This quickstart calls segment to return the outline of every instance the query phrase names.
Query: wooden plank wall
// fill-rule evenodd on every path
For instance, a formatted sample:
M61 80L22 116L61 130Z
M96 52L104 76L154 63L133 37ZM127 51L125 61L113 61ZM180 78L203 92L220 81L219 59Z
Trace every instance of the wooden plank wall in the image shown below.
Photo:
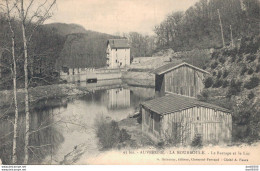
M170 138L174 139L176 135L181 136L176 138L180 141L176 143L178 143L186 145L190 145L196 134L202 134L202 140L204 144L226 144L231 142L232 123L232 119L231 114L220 111L215 111L215 110L203 107L195 107L193 108L187 109L177 112L170 114L164 115L162 122L162 135L164 139L170 139ZM178 128L178 132L176 134L176 130L173 129L174 125L180 125L180 128Z
M165 74L165 91L192 97L197 97L198 94L203 90L204 86L203 81L205 76L203 75L206 74L202 72L193 68L184 65L180 67Z
M160 139L161 131L161 123L162 122L158 121L155 120L161 117L157 114L142 107L142 111L141 109L142 115L142 131L148 134L150 134L155 137L159 139ZM158 128L159 126L159 130L156 129L155 124Z

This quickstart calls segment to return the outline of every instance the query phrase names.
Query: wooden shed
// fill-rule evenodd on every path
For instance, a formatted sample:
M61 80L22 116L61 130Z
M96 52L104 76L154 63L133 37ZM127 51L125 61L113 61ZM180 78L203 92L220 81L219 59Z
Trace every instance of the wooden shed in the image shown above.
M225 144L231 142L232 123L232 119L230 111L224 108L211 104L197 100L197 99L175 94L170 94L163 97L158 98L148 101L142 103L140 108L142 116L142 131L148 135L155 140L160 140L167 141L171 142L175 144L190 145L196 136L200 135L203 144L219 144L223 143Z
M161 97L165 95L165 94L169 92L183 95L191 97L197 97L198 94L200 94L204 87L203 81L205 77L206 74L210 74L208 72L199 68L184 62L174 62L167 64L158 68L151 72L155 74L155 89L156 97Z

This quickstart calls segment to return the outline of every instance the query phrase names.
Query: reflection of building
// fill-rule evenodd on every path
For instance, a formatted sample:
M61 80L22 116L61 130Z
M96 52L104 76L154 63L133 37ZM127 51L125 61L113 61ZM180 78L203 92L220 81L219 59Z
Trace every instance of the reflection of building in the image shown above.
M110 68L120 68L124 67L128 65L130 65L130 47L127 39L109 39L107 43L107 51L106 49L107 57L107 66Z
M119 88L115 89L113 89L107 90L107 93L106 100L105 100L107 104L108 109L115 109L126 108L130 107L130 90Z
M194 98L191 98L175 94L171 94L142 103L141 107L142 119L142 128L143 132L147 133L156 139L162 139L166 141L170 141L177 144L190 145L194 138L199 135L201 137L203 144L228 143L231 141L232 119L230 112L226 109L213 105L208 103L202 102Z

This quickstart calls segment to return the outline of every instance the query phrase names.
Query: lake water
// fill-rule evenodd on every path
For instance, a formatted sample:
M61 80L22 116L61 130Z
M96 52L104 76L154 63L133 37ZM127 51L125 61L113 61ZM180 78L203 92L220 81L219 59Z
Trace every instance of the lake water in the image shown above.
M95 120L101 116L110 118L114 120L119 121L133 114L137 111L140 102L150 99L154 96L154 88L149 88L125 86L124 87L102 90L98 90L83 96L75 98L48 99L37 102L31 110L30 127L31 132L29 143L29 163L34 164L38 164L42 163L49 164L56 164L63 160L65 155L71 152L76 146L84 143L87 144L87 149L84 155L90 157L99 153L99 148L95 132ZM13 119L13 115L8 115L10 116L0 119L0 157L4 164L11 164L12 142L12 136L13 127L12 123ZM23 163L24 152L25 116L23 113L19 113L17 149L18 153L18 162Z

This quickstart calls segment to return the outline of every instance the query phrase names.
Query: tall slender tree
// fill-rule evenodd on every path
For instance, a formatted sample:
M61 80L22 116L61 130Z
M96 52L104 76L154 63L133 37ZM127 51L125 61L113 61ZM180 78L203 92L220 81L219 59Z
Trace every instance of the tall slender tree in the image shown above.
M217 9L219 18L219 22L221 31L222 41L223 47L225 47L225 43L224 36L222 23L219 9Z
M11 53L12 59L12 63L10 68L12 73L13 87L13 97L14 95L13 101L14 99L15 115L13 125L13 137L12 156L12 163L15 164L17 163L17 132L18 116L19 118L18 111L17 92L17 86L16 82L17 78L17 67L16 63L15 46L15 34L12 23L11 22L11 12L13 9L13 7L10 8L9 5L9 0L5 0L5 12L7 20L11 34L10 33L11 41L11 50L6 49Z
M28 3L27 7L25 7L24 0L16 0L15 5L17 10L19 14L20 23L22 32L23 47L24 63L24 71L25 81L24 85L25 97L25 137L24 158L24 164L28 163L29 156L28 149L29 141L29 137L30 131L29 133L30 122L29 101L29 87L28 66L28 43L31 39L35 31L39 26L40 25L49 18L51 17L51 13L50 12L52 8L56 2L56 0L51 0L51 2L47 4L48 0L46 0L42 3L36 3L35 0L29 0ZM35 25L32 29L33 30L28 31L27 28L30 29L27 24L27 23ZM36 9L35 11L30 9L32 9L33 4L36 4Z

